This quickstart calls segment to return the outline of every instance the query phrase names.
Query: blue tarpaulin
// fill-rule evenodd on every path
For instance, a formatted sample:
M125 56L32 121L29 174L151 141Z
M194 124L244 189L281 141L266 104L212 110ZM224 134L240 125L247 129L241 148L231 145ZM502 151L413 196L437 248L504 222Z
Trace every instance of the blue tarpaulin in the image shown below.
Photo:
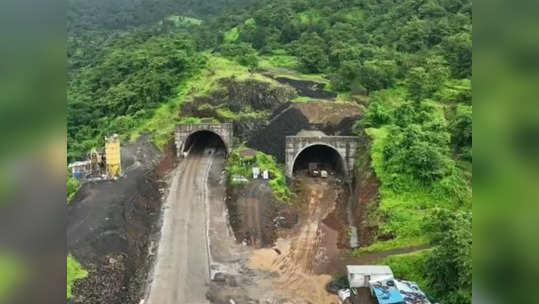
M396 280L392 278L369 281L373 294L377 299L379 304L430 304L430 303L426 296L419 288L415 282L400 280Z
M399 290L394 286L373 286L373 290L379 304L392 304L405 302Z

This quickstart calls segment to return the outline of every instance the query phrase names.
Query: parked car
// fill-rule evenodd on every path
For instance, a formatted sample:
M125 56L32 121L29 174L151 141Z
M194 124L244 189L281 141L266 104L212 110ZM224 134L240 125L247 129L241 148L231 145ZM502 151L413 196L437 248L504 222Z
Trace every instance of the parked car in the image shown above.
M346 277L342 277L340 278L334 279L329 282L326 286L326 290L330 293L335 294L337 295L340 290L349 288Z
M345 289L343 289L339 290L337 294L342 302L343 302L350 298L351 294L351 290L347 288Z

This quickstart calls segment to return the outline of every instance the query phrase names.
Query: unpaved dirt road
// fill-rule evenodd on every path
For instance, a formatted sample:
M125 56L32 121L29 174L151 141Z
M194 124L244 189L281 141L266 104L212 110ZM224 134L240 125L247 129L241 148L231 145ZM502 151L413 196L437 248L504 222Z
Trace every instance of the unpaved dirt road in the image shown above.
M319 265L327 261L329 248L322 244L331 244L336 249L337 239L327 234L333 231L323 223L323 219L327 217L334 209L340 188L336 187L331 178L325 180L303 177L300 182L302 189L298 197L300 206L305 210L299 221L299 225L288 239L278 239L275 246L282 254L277 253L272 249L263 249L255 250L250 261L250 266L254 268L273 272L279 274L272 282L275 289L280 291L290 301L287 303L301 304L305 303L324 304L338 304L338 298L325 290L325 286L330 280L332 276L316 274L316 270Z
M164 208L162 231L149 294L145 303L152 304L194 304L209 303L206 299L207 286L210 280L209 275L209 254L207 230L207 214L208 202L207 183L208 171L215 156L206 149L192 152L177 168L170 189L169 195Z

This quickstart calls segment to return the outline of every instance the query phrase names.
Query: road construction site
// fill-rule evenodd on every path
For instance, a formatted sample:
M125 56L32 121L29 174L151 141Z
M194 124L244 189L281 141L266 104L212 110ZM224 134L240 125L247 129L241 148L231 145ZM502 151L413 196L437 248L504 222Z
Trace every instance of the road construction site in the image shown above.
M69 208L68 249L89 272L89 278L75 282L75 295L68 303L146 304L253 303L339 303L338 297L325 289L333 277L344 274L349 248L369 241L368 229L360 229L357 236L354 229L360 228L366 204L376 196L377 183L369 178L352 181L354 154L362 148L349 129L361 111L357 106L313 102L279 108L265 128L252 132L248 146L273 156L282 164L294 197L287 203L276 200L268 180L263 178L247 178L246 182L232 187L226 170L227 158L232 146L237 146L230 124L206 124L183 126L173 141L162 151L158 150L143 136L135 142L122 146L122 176L117 179L89 180L83 184Z
M297 195L294 202L290 205L274 201L271 191L265 180L256 180L243 187L244 191L226 194L227 186L224 169L226 152L217 135L209 136L192 143L178 167L172 171L168 196L162 208L162 221L154 265L150 273L144 303L233 303L256 303L338 303L337 297L327 292L325 287L331 279L331 274L338 272L331 268L339 261L340 249L347 246L347 226L346 205L349 194L342 177L333 172L325 178L311 176L307 170L298 171L292 185ZM232 207L234 214L229 216L227 204ZM237 220L229 225L229 218Z

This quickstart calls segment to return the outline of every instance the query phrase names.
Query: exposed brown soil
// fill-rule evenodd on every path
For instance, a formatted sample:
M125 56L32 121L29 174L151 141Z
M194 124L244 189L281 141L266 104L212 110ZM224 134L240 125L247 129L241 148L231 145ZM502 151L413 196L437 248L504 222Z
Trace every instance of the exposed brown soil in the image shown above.
M292 303L338 303L337 297L327 292L324 287L332 277L326 274L328 265L334 264L333 259L339 259L340 253L338 246L338 240L342 238L345 233L346 217L343 212L346 195L344 187L337 182L337 178L332 176L326 179L312 178L304 174L299 174L294 181L294 185L297 195L296 205L300 211L298 224L290 231L278 239L273 249L259 249L254 252L250 261L250 268L274 272L278 275L271 280L272 288L280 293Z
M88 278L76 282L73 290L75 295L69 303L79 303L138 304L144 293L146 276L150 266L149 252L153 242L152 237L157 231L156 227L161 205L161 189L166 185L158 181L174 163L164 157L143 135L136 143L122 147L122 161L124 169L124 176L115 181L90 182L83 184L75 198L68 207L67 242L69 251L89 272Z
M158 165L156 166L155 171L159 178L165 177L173 168L177 166L178 162L176 146L173 140L170 140L163 148L164 155L161 159Z
M346 187L343 187L342 192L338 192L338 196L336 200L336 204L335 208L327 217L323 219L323 223L333 230L338 232L336 239L337 241L337 246L339 249L348 248L349 244L349 240L347 232L348 226L349 224L347 220L346 200L350 194ZM341 183L339 186L343 186Z
M247 184L243 185L239 185L228 189L227 200L227 204L229 212L230 223L234 231L237 240L256 247L272 247L276 239L278 227L290 227L296 222L295 211L289 205L274 200L272 191L266 180L254 180Z
M310 102L306 103L295 104L294 107L301 111L311 124L325 126L338 126L343 120L351 118L355 120L359 118L363 111L361 106L352 104L351 104L320 102ZM330 135L337 135L335 134L327 134Z
M365 152L357 157L358 164L355 170L355 181L353 201L353 210L358 230L358 237L360 246L364 247L373 243L377 236L379 221L378 223L377 212L379 201L379 189L380 183L371 165L368 143L362 140L360 150Z

